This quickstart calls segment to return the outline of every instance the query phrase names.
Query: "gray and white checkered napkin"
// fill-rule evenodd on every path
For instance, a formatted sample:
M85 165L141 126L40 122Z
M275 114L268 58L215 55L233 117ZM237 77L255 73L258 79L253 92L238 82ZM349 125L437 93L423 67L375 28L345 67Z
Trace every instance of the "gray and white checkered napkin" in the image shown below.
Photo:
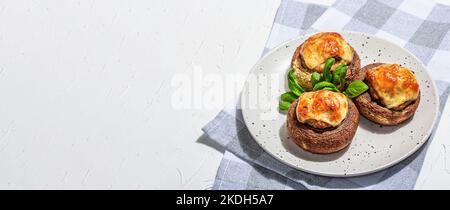
M425 63L429 72L435 80L443 104L450 93L450 64L448 60L450 56L450 7L434 3L430 1L408 0L338 0L330 8L291 0L283 0L276 16L269 39L266 45L264 53L281 43L302 34L318 31L340 31L344 30L357 31L373 34L393 41L409 50ZM423 162L426 146L402 162L386 170L369 175L351 178L332 178L313 175L299 171L277 161L260 148L250 135L243 121L241 110L234 105L224 109L209 123L203 129L208 139L222 145L226 150L218 171L213 189L409 189L413 188ZM445 104L440 105L441 112Z

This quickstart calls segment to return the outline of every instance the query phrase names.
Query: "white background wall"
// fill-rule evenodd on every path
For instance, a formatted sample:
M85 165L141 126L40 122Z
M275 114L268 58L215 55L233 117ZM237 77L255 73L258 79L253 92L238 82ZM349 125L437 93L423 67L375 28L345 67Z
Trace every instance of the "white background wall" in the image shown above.
M108 0L86 1L67 1L51 0L35 1L1 0L0 5L0 189L40 189L44 188L99 189L206 189L211 188L222 153L199 142L204 141L200 128L215 116L219 109L200 109L174 110L170 103L172 88L170 83L172 76L178 73L191 73L196 66L202 68L205 73L247 73L260 56L280 0L152 0L116 1ZM314 1L329 4L334 1Z
M225 73L248 72L259 57L268 35L279 1L267 0L191 0L113 1L109 0L87 1L62 1L56 0L32 1L2 0L0 6L0 188L17 189L53 188L156 189L205 189L211 187L222 153L195 141L202 135L200 128L215 116L219 109L205 110L174 110L170 102L173 89L170 84L172 76L178 73L192 73L194 66L202 67L205 73Z

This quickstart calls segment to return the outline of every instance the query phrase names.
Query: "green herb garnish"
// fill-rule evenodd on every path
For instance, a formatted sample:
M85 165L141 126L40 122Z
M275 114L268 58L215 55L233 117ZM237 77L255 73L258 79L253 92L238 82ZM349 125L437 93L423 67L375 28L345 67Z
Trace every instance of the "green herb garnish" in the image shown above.
M289 89L296 95L299 96L305 91L298 83L295 76L294 71L295 70L291 69L288 74L288 85Z
M347 71L347 67L343 64L342 64L336 68L333 72L333 76L332 83L338 85L341 90L344 88L345 78Z
M321 81L321 75L319 73L315 72L311 74L311 80L312 86L316 86L314 85L318 83Z
M325 89L323 88L327 88L327 90L331 90L336 92L340 92L334 84L329 82L324 81L319 83L318 83L314 86L313 90L315 91Z
M369 87L363 82L359 80L353 80L348 86L345 92L346 95L350 98L354 98L360 95L369 89Z
M289 109L289 108L291 104L290 102L285 101L281 100L279 103L279 109L284 111Z
M295 101L298 97L297 95L292 92L287 92L283 94L282 94L280 98L283 101L289 102L291 103Z
M331 68L334 64L335 62L335 58L331 57L326 60L325 65L323 71L323 81L330 82L331 82L332 79Z
M313 87L313 91L321 90L325 90L343 93L350 98L355 98L363 93L368 90L368 86L363 82L359 80L354 80L345 88L346 81L345 79L347 72L347 66L343 64L339 65L332 73L331 68L335 63L336 59L331 57L326 60L324 67L323 73L322 75L316 72L311 74L311 83ZM279 106L279 110L288 110L290 106L305 90L297 81L294 70L291 68L288 73L288 85L290 92L283 93L280 97Z

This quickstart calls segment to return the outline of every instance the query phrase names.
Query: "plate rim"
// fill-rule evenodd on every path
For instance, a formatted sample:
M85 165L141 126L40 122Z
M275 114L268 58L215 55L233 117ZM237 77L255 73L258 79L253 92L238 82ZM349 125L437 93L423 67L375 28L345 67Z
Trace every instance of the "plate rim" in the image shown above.
M375 173L394 166L409 157L415 153L427 143L436 125L439 111L440 101L436 85L434 80L428 72L428 69L424 63L416 56L408 50L401 46L389 40L376 35L362 32L351 31L345 30L335 31L340 34L346 33L359 35L371 37L375 37L390 44L394 45L401 48L414 59L417 60L419 65L424 68L426 73L430 79L430 84L434 93L436 113L434 115L432 124L422 139L421 143L402 156L396 160L378 167L372 169L359 172L355 173L345 174L338 174L324 173L312 170L302 168L296 165L290 163L273 154L260 143L260 141L257 141L257 137L248 129L250 135L257 144L267 153L272 157L284 164L301 171L312 174L317 175L329 177L356 177L370 174ZM311 36L321 31L315 32L297 36L286 41L281 43L275 47L270 50L256 62L249 73L250 74L256 72L257 68L265 59L278 50L283 47L296 40ZM247 90L248 82L248 78L247 78L244 85L240 98L240 106L241 106L244 123L247 128L249 127L249 123L247 119L246 114L244 107L243 92Z

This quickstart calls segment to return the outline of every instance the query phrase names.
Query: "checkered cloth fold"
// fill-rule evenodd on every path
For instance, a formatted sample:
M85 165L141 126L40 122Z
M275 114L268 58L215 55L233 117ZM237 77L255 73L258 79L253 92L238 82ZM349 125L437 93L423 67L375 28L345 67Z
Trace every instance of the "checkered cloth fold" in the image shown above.
M388 39L409 50L425 63L430 74L435 81L440 97L440 114L450 91L450 64L448 60L450 56L450 7L434 3L431 1L403 0L338 0L329 8L322 6L290 0L283 0L277 13L268 42L263 53L267 52L281 43L302 34L320 31L358 31L376 35ZM414 185L421 167L428 144L411 156L400 163L383 171L361 177L345 178L336 178L317 176L294 169L274 159L261 148L250 135L242 119L242 113L237 102L223 110L210 122L203 128L206 138L224 147L226 151L219 167L213 189L412 189ZM428 142L434 138L433 133Z

